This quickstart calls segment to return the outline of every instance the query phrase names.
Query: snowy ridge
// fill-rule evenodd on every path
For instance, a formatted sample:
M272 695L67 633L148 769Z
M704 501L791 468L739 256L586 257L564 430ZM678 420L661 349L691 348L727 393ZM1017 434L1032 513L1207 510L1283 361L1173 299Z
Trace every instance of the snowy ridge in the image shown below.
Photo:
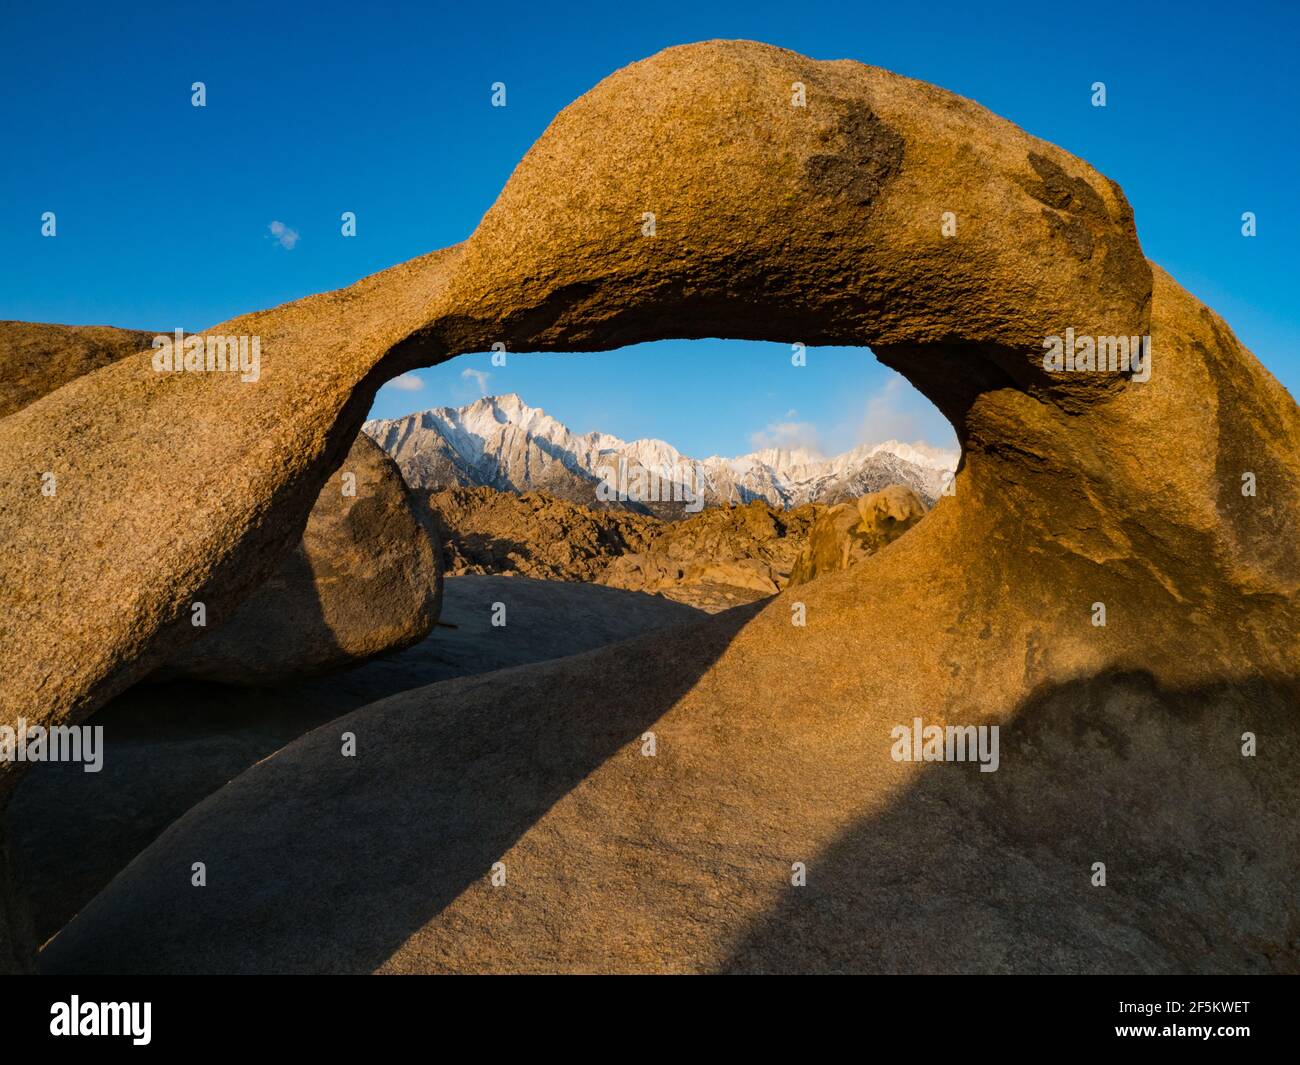
M671 483L703 483L706 505L762 499L775 506L795 506L809 502L838 502L897 482L910 487L932 505L959 461L960 453L892 440L825 458L806 449L769 448L733 458L715 456L695 461L662 440L642 439L629 442L605 433L575 434L559 421L513 394L485 397L463 407L441 407L390 420L366 422L363 429L395 459L411 486L425 489L448 484L481 485L512 491L536 490L579 502L594 503L595 486L614 468L651 471ZM633 509L657 510L653 505Z

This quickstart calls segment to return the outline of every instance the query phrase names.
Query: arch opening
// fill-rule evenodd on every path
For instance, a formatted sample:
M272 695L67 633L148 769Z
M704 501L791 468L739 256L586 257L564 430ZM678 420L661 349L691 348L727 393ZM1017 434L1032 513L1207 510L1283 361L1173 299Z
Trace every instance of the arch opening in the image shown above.
M808 564L796 565L813 538L822 542L822 563L841 550L855 561L893 541L954 490L961 454L951 425L907 380L862 349L711 340L653 342L599 353L483 353L460 356L424 371L409 371L379 391L363 430L397 462L410 486L426 500L448 528L452 572L465 569L600 580L691 599L669 578L731 580L748 591L780 592L796 571L809 580ZM570 567L541 559L560 548L538 541L566 534L560 513L592 533L597 542ZM542 505L554 509L556 524L543 529L532 517ZM757 507L726 522L715 512ZM738 601L719 593L708 600L715 607ZM840 524L833 535L826 526L833 509Z

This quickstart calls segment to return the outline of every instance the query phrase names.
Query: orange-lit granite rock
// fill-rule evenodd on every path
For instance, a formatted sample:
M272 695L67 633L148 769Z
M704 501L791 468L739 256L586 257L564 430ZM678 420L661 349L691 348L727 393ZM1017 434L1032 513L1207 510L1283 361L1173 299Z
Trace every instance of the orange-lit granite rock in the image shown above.
M953 495L884 552L753 607L572 658L396 695L311 734L251 769L175 823L44 950L49 970L837 969L900 970L1295 970L1297 617L1300 411L1224 323L1144 259L1122 191L1086 164L952 93L853 62L818 62L758 43L714 42L671 49L614 74L557 116L468 241L330 293L231 321L220 333L261 335L261 379L153 372L147 355L124 358L0 421L3 720L78 721L188 640L188 604L200 598L230 611L289 553L323 482L344 458L378 385L402 371L503 342L510 351L603 349L655 338L717 336L869 346L932 399L954 424L965 454ZM1000 771L892 760L890 729L915 720L1002 728ZM1065 332L1152 337L1151 377L1044 369L1044 340ZM197 852L209 863L209 887L196 895L184 874ZM353 764L337 755L344 727L371 753ZM941 212L958 216L958 237L941 236ZM1260 737L1257 756L1242 757L1243 732ZM486 877L499 860L509 885L495 889ZM806 85L807 107L791 107L793 82ZM58 496L41 495L44 472L57 474ZM1091 886L1096 862L1110 871L1106 888Z

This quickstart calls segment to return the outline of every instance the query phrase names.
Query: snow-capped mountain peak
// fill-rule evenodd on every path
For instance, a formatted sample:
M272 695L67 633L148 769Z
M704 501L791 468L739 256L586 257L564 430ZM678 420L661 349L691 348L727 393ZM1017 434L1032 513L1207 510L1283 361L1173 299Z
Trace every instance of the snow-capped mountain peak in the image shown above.
M956 469L960 458L960 452L935 448L922 442L916 442L910 445L892 439L872 447L871 453L886 451L916 465L944 471L952 471Z
M435 408L397 419L368 421L363 429L394 457L411 486L423 488L449 484L482 485L513 491L536 490L589 505L598 502L596 488L615 471L620 478L652 475L678 503L661 507L665 493L640 505L633 499L621 505L672 515L680 512L683 493L672 496L672 486L701 490L707 505L763 499L775 506L793 506L808 502L835 502L897 483L906 484L932 504L960 457L954 452L891 440L826 458L806 449L767 448L734 458L715 456L695 461L661 439L641 439L629 442L603 432L575 435L561 422L512 394L484 397L464 406Z

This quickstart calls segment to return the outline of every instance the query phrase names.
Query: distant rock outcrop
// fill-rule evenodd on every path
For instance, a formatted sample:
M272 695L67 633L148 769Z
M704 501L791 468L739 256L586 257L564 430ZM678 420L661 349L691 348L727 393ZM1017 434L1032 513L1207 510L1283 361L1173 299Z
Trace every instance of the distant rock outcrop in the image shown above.
M643 549L665 524L652 517L615 509L599 510L535 492L517 494L484 487L450 487L427 496L427 502L444 532L443 549L447 573L520 575L549 580L595 581L614 558Z
M906 530L925 513L924 506L911 490L894 486L862 502L824 507L815 503L784 511L756 499L747 505L713 507L672 522L613 509L597 510L532 492L518 494L486 488L451 488L432 494L427 501L444 531L444 555L449 573L522 575L553 580L586 581L627 590L655 593L712 613L775 594L785 586L800 557L807 554L809 531L825 526L818 558L823 569L807 571L804 580L825 569L838 569L864 558ZM862 528L851 534L824 521L826 513L853 514L856 526L862 505Z
M232 615L183 650L152 675L154 680L189 678L244 685L264 685L349 667L376 655L401 650L426 637L438 619L442 588L441 554L436 526L419 518L411 494L394 462L367 436L360 433L341 468L327 482L311 512L301 540L274 575L238 606Z
M925 516L926 506L915 493L901 486L891 486L851 503L839 503L819 512L808 534L806 546L793 566L789 581L792 585L804 583L819 575L845 569L873 554L900 536Z
M747 505L710 508L681 521L665 525L644 549L613 560L599 577L600 583L613 587L655 592L703 609L716 610L774 595L785 585L820 507L810 504L785 512L756 500Z

